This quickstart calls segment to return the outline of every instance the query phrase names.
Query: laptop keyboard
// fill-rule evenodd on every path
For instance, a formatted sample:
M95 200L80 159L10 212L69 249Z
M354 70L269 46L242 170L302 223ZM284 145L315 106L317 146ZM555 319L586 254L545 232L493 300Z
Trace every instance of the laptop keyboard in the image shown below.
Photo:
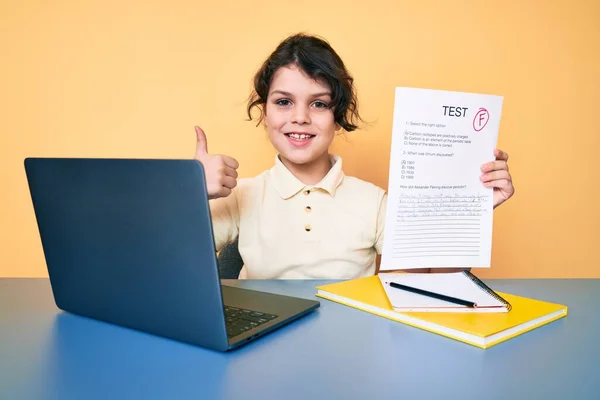
M225 312L227 333L229 338L240 334L267 322L276 318L276 315L268 314L251 310L227 306L224 306Z

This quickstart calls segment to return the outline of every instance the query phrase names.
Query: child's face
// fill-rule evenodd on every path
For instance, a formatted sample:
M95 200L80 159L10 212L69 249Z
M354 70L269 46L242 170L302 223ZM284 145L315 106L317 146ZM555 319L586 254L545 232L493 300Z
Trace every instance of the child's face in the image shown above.
M301 165L324 159L328 160L328 149L334 137L337 126L334 120L333 110L329 106L331 99L331 91L327 85L314 81L296 66L281 67L273 76L265 108L265 114L264 121L270 140L278 152L291 163Z

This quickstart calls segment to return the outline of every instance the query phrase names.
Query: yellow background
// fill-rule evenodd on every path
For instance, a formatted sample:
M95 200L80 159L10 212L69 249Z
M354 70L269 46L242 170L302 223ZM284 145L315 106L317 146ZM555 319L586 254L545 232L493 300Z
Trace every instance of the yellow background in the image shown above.
M600 67L600 1L318 1L314 2L165 0L123 1L2 1L0 9L0 276L47 276L23 167L23 158L33 156L192 158L195 144L193 125L200 124L208 134L210 152L225 153L239 159L241 176L252 176L271 166L274 153L263 131L245 120L245 104L253 74L264 59L285 36L300 31L318 34L329 40L355 76L363 116L373 123L367 128L336 139L333 150L344 157L346 172L387 188L394 86L408 86L504 95L504 104L498 144L511 155L509 163L516 187L515 197L495 211L492 269L475 271L480 277L600 277L599 161Z

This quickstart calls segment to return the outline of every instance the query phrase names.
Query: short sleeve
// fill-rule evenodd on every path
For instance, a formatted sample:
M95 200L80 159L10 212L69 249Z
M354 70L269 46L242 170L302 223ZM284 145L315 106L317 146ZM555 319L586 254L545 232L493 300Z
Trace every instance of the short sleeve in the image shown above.
M239 202L239 191L236 187L229 196L212 200L210 200L210 206L216 251L219 251L228 244L232 242L238 237L240 221Z
M379 199L379 209L377 217L376 228L376 233L375 248L378 254L382 254L383 249L385 226L386 215L387 209L387 201L388 197L387 193L383 192L383 195Z

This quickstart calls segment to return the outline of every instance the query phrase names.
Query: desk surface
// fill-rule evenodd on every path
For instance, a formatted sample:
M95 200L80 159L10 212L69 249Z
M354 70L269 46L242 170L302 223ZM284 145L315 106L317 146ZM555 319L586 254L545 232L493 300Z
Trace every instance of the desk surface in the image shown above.
M319 311L231 353L219 353L65 313L54 307L48 279L0 279L0 399L67 399L166 398L171 399L310 398L361 399L406 398L567 399L592 399L600 392L600 280L493 280L486 282L497 290L569 305L569 316L489 349L484 350L322 299ZM227 284L314 299L315 286L324 281L226 281Z

